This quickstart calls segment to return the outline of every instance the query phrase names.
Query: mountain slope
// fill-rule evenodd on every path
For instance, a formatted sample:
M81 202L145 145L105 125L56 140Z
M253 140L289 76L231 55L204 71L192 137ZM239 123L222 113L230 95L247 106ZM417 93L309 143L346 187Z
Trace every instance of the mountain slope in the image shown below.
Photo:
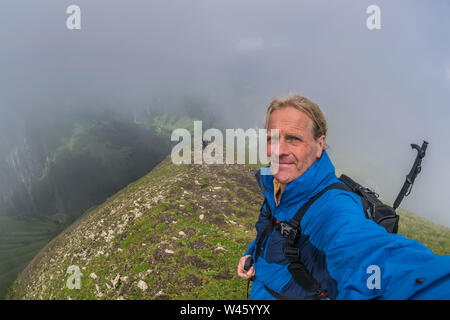
M243 281L235 276L236 263L254 237L253 227L262 199L249 167L234 165L173 165L168 157L147 175L131 184L99 206L86 213L38 254L13 285L9 298L16 299L92 299L189 298L198 299L244 298L246 289ZM78 266L82 272L81 289L67 289L66 280L71 276L65 272L71 264Z
M255 236L254 227L262 200L262 196L251 173L252 167L240 165L174 165L167 158L147 175L131 184L99 206L87 212L38 254L15 282L10 291L8 298L13 299L246 299L246 282L236 276L236 266L239 259ZM411 238L417 238L439 254L449 254L450 230L424 221L400 210L400 232ZM81 289L69 289L66 284L71 275L67 271L71 265L79 267L81 274ZM419 233L419 230L427 230L428 234Z

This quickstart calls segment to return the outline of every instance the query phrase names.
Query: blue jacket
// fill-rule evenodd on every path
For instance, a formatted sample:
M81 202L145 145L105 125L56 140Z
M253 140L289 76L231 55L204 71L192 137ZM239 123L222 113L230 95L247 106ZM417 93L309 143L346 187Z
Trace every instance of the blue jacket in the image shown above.
M301 221L302 234L297 244L301 251L301 261L332 299L450 299L450 255L442 256L433 254L428 248L416 241L397 234L390 234L382 227L365 217L361 201L357 194L337 189L331 189L314 202ZM275 206L273 179L273 175L261 175L262 179L257 182L274 217L280 221L290 221L304 203L317 193L329 185L338 182L333 165L324 149L320 159L316 160L304 174L289 183L282 194L280 204ZM264 287L264 285L277 292L290 297L303 298L315 293L304 291L293 279L287 268L289 264L282 250L285 240L278 231L274 230L267 238L266 242L255 264L256 277L252 285L250 299L274 299ZM257 238L249 246L246 254L252 254L255 261L255 243L269 222L264 204L256 224Z

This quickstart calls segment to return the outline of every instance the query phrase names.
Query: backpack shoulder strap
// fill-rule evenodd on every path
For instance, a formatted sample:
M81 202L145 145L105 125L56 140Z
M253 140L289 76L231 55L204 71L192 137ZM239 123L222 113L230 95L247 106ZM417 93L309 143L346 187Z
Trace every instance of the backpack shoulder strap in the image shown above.
M304 215L311 205L326 192L329 190L334 189L339 189L347 191L352 192L351 188L350 188L346 185L342 183L334 183L325 188L319 192L310 199L301 207L297 213L289 222L290 226L294 228L300 228L300 223Z
M301 219L312 204L327 191L333 189L339 189L352 192L350 188L342 183L335 183L330 185L319 192L306 202L292 219L288 223L282 222L276 222L275 229L277 230L287 239L283 247L283 253L290 263L288 269L295 281L307 292L316 292L315 297L323 298L327 296L326 290L324 290L300 260L300 251L296 244L297 239L301 233L300 226ZM274 296L279 299L282 297Z
M271 213L271 211L266 198L265 198L262 206L261 207L261 213L265 205L266 213L266 217L269 221L266 227L263 231L262 233L257 240L256 246L255 261L256 262L259 256L260 251L263 243L268 235L271 234L274 228L274 219Z

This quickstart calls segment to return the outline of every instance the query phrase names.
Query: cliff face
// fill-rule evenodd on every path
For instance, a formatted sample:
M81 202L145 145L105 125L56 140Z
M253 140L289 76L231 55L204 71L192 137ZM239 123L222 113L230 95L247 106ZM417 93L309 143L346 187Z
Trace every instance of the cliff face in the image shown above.
M45 145L38 143L31 144L27 137L23 136L17 143L7 151L2 149L7 155L1 155L0 174L1 178L0 185L0 202L7 208L8 213L23 213L30 216L38 214L33 192L33 185L42 181L44 175L45 161L46 161L44 151Z
M50 219L62 223L70 222L82 212L94 204L102 203L106 197L118 191L128 184L146 173L163 159L170 151L168 138L155 134L153 129L123 120L108 119L102 120L89 119L72 124L75 128L61 129L57 132L30 128L24 131L18 140L10 142L10 146L0 150L0 210L11 216L22 217L38 217L44 219ZM54 136L60 136L59 141Z
M99 206L87 212L70 227L46 246L33 260L14 283L7 298L14 299L246 299L246 282L236 276L237 262L255 236L254 227L262 200L262 196L253 177L252 168L240 165L173 165L168 157L147 175L126 187ZM78 269L80 273L79 290L74 279Z

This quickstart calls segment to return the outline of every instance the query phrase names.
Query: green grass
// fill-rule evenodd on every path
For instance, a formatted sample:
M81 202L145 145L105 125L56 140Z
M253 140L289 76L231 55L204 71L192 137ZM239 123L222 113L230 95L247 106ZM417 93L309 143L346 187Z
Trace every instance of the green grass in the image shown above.
M397 212L400 216L398 233L410 238L418 241L424 244L432 251L436 254L442 255L446 255L450 254L450 229L427 220L402 209L397 209Z

